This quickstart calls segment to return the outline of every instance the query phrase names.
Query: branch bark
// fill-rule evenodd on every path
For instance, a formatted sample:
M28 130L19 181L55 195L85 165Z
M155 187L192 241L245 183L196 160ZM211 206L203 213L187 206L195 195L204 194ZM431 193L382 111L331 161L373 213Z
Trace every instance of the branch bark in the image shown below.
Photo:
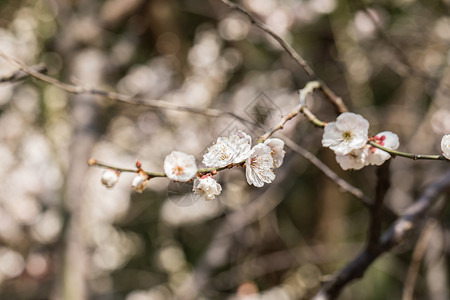
M314 71L309 65L291 45L285 40L280 36L274 32L271 28L254 16L248 11L239 5L228 0L218 0L229 7L243 14L248 17L253 24L261 29L278 42L280 45L288 54L305 72L311 80L317 80L320 84L320 88L323 92L336 108L339 113L342 113L348 111L348 109L340 97L339 97L319 78Z
M369 232L367 244L367 250L370 254L376 252L377 243L381 233L382 211L384 198L390 186L390 160L388 160L377 169L377 176L378 180L376 190L376 195L374 204L370 210L370 219Z
M352 261L345 267L334 275L332 279L326 282L315 296L313 300L325 300L337 298L344 287L354 280L362 277L367 269L379 256L388 251L403 241L408 233L416 227L417 223L429 210L437 200L438 196L446 192L450 191L450 171L443 176L441 180L428 186L418 200L407 209L396 221L391 227L387 229L370 251L366 248Z

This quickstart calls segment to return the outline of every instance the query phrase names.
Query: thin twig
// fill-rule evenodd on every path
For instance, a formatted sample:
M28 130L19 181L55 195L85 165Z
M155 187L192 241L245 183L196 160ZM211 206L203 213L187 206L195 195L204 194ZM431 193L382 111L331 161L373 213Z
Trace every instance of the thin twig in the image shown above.
M376 29L377 34L392 48L399 61L406 67L409 73L419 78L431 81L434 84L440 80L438 78L429 76L428 74L414 67L409 58L403 50L385 31L381 26L379 21L375 17L368 7L365 5L363 1L359 1L359 5L363 6L363 11L370 20Z
M319 81L321 90L333 104L340 113L348 111L347 107L346 107L341 98L336 95L322 80L320 80L313 70L309 65L289 43L280 36L274 32L271 28L254 16L248 11L239 5L228 0L218 0L226 5L231 8L247 16L252 23L261 29L277 41L280 45L289 55L305 72L309 77L313 80Z
M298 105L291 110L291 112L286 115L274 126L270 129L263 135L259 137L258 142L263 142L271 136L277 131L283 129L284 125L290 120L296 116L300 113L306 110L310 113L307 109L305 104L306 102L306 98L308 95L313 93L314 89L320 88L320 83L317 81L313 81L307 83L303 89L299 90L300 100ZM313 124L322 128L324 125L321 121L317 122L318 118L309 118L313 114L305 114Z
M308 160L314 165L318 168L328 177L340 187L344 190L350 193L360 200L365 206L370 207L373 205L373 201L368 197L359 189L353 186L340 177L314 155L302 147L286 136L280 135L285 142L286 146L290 148L295 152Z
M208 246L196 264L192 272L191 276L188 276L177 292L176 299L184 300L199 299L198 295L202 293L205 288L213 277L212 274L214 270L222 266L226 263L229 252L234 243L233 239L236 234L252 223L263 218L277 207L283 199L282 193L285 188L281 189L278 185L270 185L263 193L253 200L239 209L227 214L215 232ZM288 176L289 172L287 172L279 175L282 176L281 181Z
M412 260L407 273L404 286L402 300L413 300L414 290L415 285L418 275L420 267L422 261L429 242L433 232L436 226L436 219L429 219L426 223L418 240L412 255Z
M390 228L385 231L378 241L374 251L370 252L366 248L353 260L345 267L338 272L329 280L325 283L313 299L318 300L322 300L335 299L340 293L343 288L352 281L362 277L367 268L382 254L390 250L401 243L409 232L414 229L418 222L429 210L433 206L437 200L438 196L450 190L450 172L448 172L441 177L441 180L430 185L426 188L418 200L408 208L396 221Z
M165 173L160 172L156 172L146 171L139 168L133 168L133 169L114 166L113 165L101 162L93 158L88 160L88 166L93 166L110 169L121 172L132 173L137 173L141 171L148 175L148 178L161 177L168 177ZM197 169L196 175L201 176L207 174L217 174L217 172L235 167L243 167L244 162L236 164L232 164L222 167L207 168L203 168Z
M161 100L142 98L138 98L114 92L91 88L84 87L72 84L65 83L47 75L41 73L30 67L18 60L11 57L0 51L0 55L3 59L31 76L61 89L69 93L77 95L82 94L102 96L109 99L127 104L140 105L152 108L157 108L171 110L181 111L213 117L232 117L244 123L254 124L250 121L233 113L211 108L201 109L190 107L181 106Z
M415 154L404 152L399 151L386 148L377 143L373 141L369 141L368 144L389 153L394 156L399 156L409 158L415 160L440 160L450 162L450 160L449 160L442 155L431 155Z
M13 74L6 76L0 78L0 83L8 83L6 82L12 83L17 82L26 78L30 76L28 73L20 69L13 73ZM31 69L38 73L46 73L47 71L47 67L43 64L37 64L39 65L30 66Z

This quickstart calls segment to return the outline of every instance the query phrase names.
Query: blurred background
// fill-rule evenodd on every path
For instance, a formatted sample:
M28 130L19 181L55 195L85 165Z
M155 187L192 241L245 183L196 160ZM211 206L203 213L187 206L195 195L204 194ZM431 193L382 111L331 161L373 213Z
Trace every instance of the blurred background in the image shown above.
M162 171L164 157L174 149L195 155L199 164L206 149L216 138L240 128L255 139L298 103L298 92L310 78L274 41L242 15L215 0L192 1L182 0L1 0L0 5L0 51L33 66L43 62L49 75L65 82L195 108L216 108L235 113L251 122L244 122L228 116L214 118L199 114L129 105L90 95L71 95L56 87L31 78L13 82L7 79L18 70L0 59L0 223L0 299L129 299L241 299L246 295L258 293L261 299L308 299L318 288L323 277L340 269L365 246L369 212L355 197L343 191L307 160L288 149L284 165L276 171L276 181L259 189L247 185L242 168L219 173L223 193L213 201L194 201L190 195L191 185L170 183L167 179L153 178L144 193L138 194L129 187L134 174L123 173L114 189L107 189L99 183L103 169L87 167L90 156L118 167L133 168L138 158L147 171ZM369 120L372 135L387 129L399 134L402 151L426 154L440 154L440 137L450 132L450 0L430 1L245 0L240 3L293 45L325 82L355 111ZM418 233L374 263L362 279L347 287L339 299L401 299ZM449 299L449 211L442 204L430 218L434 220L415 287L415 299ZM444 162L395 159L391 163L392 185L385 204L398 213L412 203L427 184L440 177L449 166ZM325 162L331 169L373 198L376 181L374 165L359 171L342 172L331 150L321 148L321 132L300 116L286 124L282 132ZM309 108L323 120L332 122L338 114L320 92L308 100ZM386 217L385 226L394 220Z

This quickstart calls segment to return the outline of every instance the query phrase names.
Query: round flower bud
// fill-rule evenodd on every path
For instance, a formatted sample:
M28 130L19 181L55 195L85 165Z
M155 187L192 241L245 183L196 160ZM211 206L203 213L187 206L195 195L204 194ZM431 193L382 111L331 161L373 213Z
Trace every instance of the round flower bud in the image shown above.
M103 172L101 179L102 184L108 188L112 188L118 181L120 172L112 169L108 169Z

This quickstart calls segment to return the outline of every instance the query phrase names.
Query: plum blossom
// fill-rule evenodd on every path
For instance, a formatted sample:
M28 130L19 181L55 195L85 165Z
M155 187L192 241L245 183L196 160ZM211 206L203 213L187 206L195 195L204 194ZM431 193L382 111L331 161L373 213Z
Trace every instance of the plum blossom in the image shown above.
M269 138L263 143L266 145L270 147L272 151L271 150L271 155L273 159L273 168L278 168L282 165L284 157L286 152L283 150L284 146L284 141L280 139L276 138Z
M246 176L248 184L253 185L257 187L262 187L266 183L271 183L275 179L275 175L273 172L273 166L272 149L267 145L261 143L255 146L254 146L249 157L246 160Z
M446 134L448 135L444 135L441 141L441 149L444 156L446 158L450 160L450 134Z
M358 170L362 168L367 165L367 161L368 153L369 151L367 147L362 147L364 148L352 150L351 152L345 155L336 155L336 160L339 164L343 170L354 169L354 170Z
M108 169L103 172L101 179L102 184L108 188L111 188L118 182L119 178L120 172L112 169Z
M203 156L203 162L206 166L211 167L223 167L229 165L233 163L239 163L243 161L250 155L251 149L251 137L244 132L240 130L235 133L231 133L228 137L219 137L214 145L208 148L208 152Z
M345 155L336 155L336 159L340 166L345 170L352 169L359 170L365 166L372 165L381 165L392 156L387 152L372 146L364 145L362 148L353 150L349 153ZM389 149L396 150L399 146L399 139L397 135L389 131L385 131L380 133L379 133L373 137L374 141L384 147Z
M131 186L134 189L139 193L142 193L146 186L147 186L149 179L146 173L141 171L140 171L137 176L133 179Z
M389 149L394 150L398 149L399 145L399 139L396 134L389 131L381 132L374 136L374 141L384 147ZM389 153L380 149L374 147L370 147L368 153L367 160L367 164L374 165L381 165L392 156Z
M166 156L164 163L164 169L166 176L170 179L175 181L186 182L192 179L196 175L197 171L197 166L195 161L195 157L193 155L189 155L182 152L177 151L173 151L173 152Z
M366 144L368 137L369 122L360 115L349 112L345 112L338 116L335 122L331 122L326 125L324 129L324 134L322 140L322 144L324 147L328 147L334 151L336 155L345 155L356 149L360 149Z
M208 174L209 175L205 175L200 178L194 180L193 189L194 194L200 195L201 196L205 198L205 200L211 200L221 193L222 189L221 185L210 175Z

